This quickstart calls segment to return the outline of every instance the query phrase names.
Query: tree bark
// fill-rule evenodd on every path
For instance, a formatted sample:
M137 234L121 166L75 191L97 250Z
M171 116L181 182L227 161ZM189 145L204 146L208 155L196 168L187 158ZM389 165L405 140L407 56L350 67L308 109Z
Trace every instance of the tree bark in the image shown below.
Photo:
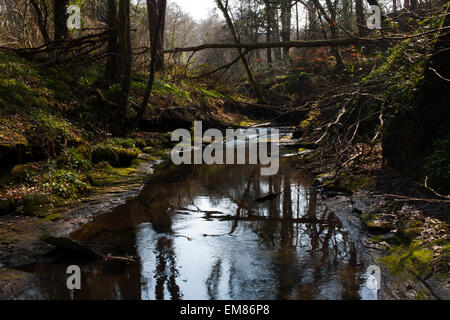
M365 36L366 32L366 26L364 17L363 0L356 0L355 7L356 15L356 19L358 36L362 37Z
M281 18L282 30L281 35L282 41L290 41L291 39L291 26L292 22L291 5L291 0L281 0ZM289 54L289 48L283 48L283 56L288 56Z
M125 114L126 108L128 104L128 100L131 86L131 75L132 59L131 40L130 35L131 31L130 24L130 0L119 0L119 14L118 25L120 60L119 64L120 68L121 78L121 95L119 103L121 107L120 111L122 119Z
M157 3L153 0L147 0L147 10L148 14L149 24L150 40L154 35L153 40L153 44L158 44L162 43L159 38L164 36L165 13L167 4L167 0L161 0ZM157 63L161 63L161 56L164 57L164 50L156 45L151 46L151 53L150 72L148 81L146 91L144 95L142 104L138 113L138 121L141 120L147 107L150 96L152 91L155 78L155 74L157 70ZM153 20L156 19L156 22Z
M280 41L280 32L278 23L277 19L278 13L277 15L277 10L272 4L270 0L267 0L268 6L268 19L269 27L271 30L271 41ZM276 48L273 50L275 60L280 60L281 58L281 48Z
M147 9L149 24L149 31L151 47L156 47L155 66L155 70L160 71L164 69L164 46L165 18L166 14L167 0L147 0Z
M266 23L266 41L269 42L271 41L271 21L270 17L271 11L270 2L269 0L265 0ZM267 50L267 60L268 64L272 64L272 50L273 49L269 48Z
M36 15L38 27L40 31L42 38L43 36L44 43L48 43L52 41L51 40L48 34L46 26L46 22L44 18L43 14L36 0L30 0L31 4L32 5Z
M120 54L118 39L118 26L117 13L116 0L108 0L107 7L108 12L107 15L107 21L108 27L111 32L110 38L108 40L108 55L106 64L105 77L106 81L110 84L117 83L119 71L118 70Z
M67 11L67 7L70 0L54 0L53 5L54 13L53 11L54 17L54 41L58 41L67 38L69 34L68 32L67 23L68 16Z

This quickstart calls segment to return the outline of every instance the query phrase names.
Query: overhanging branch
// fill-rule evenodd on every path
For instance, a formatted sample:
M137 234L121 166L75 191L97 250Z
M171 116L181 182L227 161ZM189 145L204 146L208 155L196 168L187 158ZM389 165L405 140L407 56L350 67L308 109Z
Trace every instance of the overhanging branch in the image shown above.
M274 48L300 48L313 47L336 46L341 46L350 45L369 40L363 40L355 38L343 38L345 39L325 40L299 41L264 42L248 44L242 43L229 43L209 44L205 44L197 46L182 48L176 48L168 50L165 50L165 53L190 52L194 52L209 49L239 49L252 50Z

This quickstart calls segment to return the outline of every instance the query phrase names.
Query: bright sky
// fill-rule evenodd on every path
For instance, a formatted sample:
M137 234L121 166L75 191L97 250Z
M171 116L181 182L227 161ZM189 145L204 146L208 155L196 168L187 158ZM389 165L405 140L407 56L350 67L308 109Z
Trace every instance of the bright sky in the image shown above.
M199 20L205 19L208 15L209 12L214 8L215 8L215 1L213 0L169 0L172 2L176 2L183 10L184 11L190 14L194 19Z

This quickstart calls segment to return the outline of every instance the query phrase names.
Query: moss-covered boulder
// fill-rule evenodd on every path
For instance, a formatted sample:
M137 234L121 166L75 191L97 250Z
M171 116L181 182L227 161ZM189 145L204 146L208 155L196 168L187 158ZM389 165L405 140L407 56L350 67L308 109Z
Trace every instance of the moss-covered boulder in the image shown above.
M99 145L94 148L92 155L92 160L95 165L101 162L106 162L115 167L127 167L131 165L133 160L139 156L141 152L136 148L126 148L113 146L113 145L106 144L104 145Z
M364 224L369 230L370 231L374 233L379 234L387 233L394 229L394 224L388 219L384 217L380 214L368 214L366 213L361 215L361 218Z

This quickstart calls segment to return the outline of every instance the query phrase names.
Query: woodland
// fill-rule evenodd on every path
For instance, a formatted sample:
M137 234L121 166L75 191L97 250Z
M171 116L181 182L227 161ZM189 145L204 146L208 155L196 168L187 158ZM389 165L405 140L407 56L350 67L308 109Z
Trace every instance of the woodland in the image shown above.
M126 191L131 179L142 178L141 163L170 162L171 132L179 128L191 130L195 120L202 120L204 129L249 128L263 126L290 127L293 133L299 169L314 177L314 186L328 199L343 195L350 197L353 203L372 201L371 209L356 209L365 228L371 232L370 245L378 251L380 265L392 278L390 299L449 299L450 117L450 26L449 2L439 0L214 0L214 10L200 20L195 19L173 0L0 0L0 284L0 297L7 299L18 286L11 275L15 266L28 263L43 251L33 246L37 242L66 247L55 240L45 240L43 235L65 226L74 217L62 210L120 184ZM79 28L71 28L67 21L80 22ZM76 6L81 12L69 11L68 6ZM379 20L379 28L372 27Z

